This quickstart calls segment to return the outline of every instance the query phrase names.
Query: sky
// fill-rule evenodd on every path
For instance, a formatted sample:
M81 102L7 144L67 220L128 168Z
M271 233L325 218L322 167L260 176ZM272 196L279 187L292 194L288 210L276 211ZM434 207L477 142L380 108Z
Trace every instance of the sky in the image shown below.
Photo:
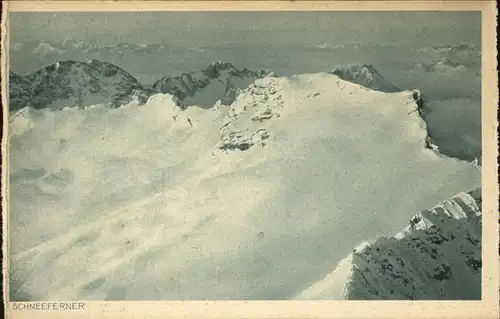
M169 47L168 56L155 53L155 63L145 63L148 57L133 57L141 63L125 63L123 57L115 57L118 63L129 64L134 68L136 64L141 64L141 70L131 70L141 76L146 77L147 69L156 72L171 72L188 71L199 67L212 59L232 60L253 67L267 67L283 74L314 72L321 70L330 70L335 62L343 63L361 59L374 64L384 64L384 60L395 61L407 59L413 49L433 45L466 42L480 46L480 12L258 12L90 12L22 13L11 13L10 20L10 44L36 40L57 44L69 39L83 41L95 44L140 43L144 44L159 43ZM12 69L21 73L31 72L48 61L33 62L26 58L21 60L11 56ZM341 52L325 52L327 48L318 48L325 43L352 46ZM355 45L371 46L370 51L352 52Z
M410 44L416 41L420 44L440 44L445 39L451 42L462 41L475 42L479 41L477 33L480 29L480 12L278 12L116 12L89 12L23 13L11 13L11 39L45 39L59 41L66 38L109 43L126 41L167 42L173 41L183 43L192 41L203 45L224 42L267 42L271 43L306 42L329 40L344 42L370 42L382 44L389 44L396 41L403 44Z

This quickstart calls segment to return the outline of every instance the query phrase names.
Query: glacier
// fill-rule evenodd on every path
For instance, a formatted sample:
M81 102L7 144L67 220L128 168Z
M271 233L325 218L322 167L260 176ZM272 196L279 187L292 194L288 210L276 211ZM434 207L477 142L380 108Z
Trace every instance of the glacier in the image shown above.
M205 87L180 97L160 83L183 85L194 82L185 77L161 81L155 86L159 91L143 97L144 103L131 101L118 108L111 108L103 103L82 108L72 107L54 109L25 107L10 117L9 124L10 251L10 300L168 300L203 299L234 300L293 299L306 295L308 299L345 299L349 295L330 293L332 282L324 287L324 279L338 266L345 270L332 285L344 286L353 263L353 248L404 229L416 212L482 184L480 168L455 158L450 158L429 147L429 136L413 91L381 92L347 81L332 73L315 73L286 77L253 75L225 99L227 84L202 78ZM351 283L353 297L408 298L405 288L387 295L386 286L370 284L362 287ZM215 103L212 107L180 107L179 101L195 106L199 104L198 94ZM400 238L379 245L392 251L407 242ZM386 280L379 268L370 268L374 280ZM447 290L432 297L454 299ZM378 294L362 295L374 287L382 287ZM131 82L131 88L142 89Z

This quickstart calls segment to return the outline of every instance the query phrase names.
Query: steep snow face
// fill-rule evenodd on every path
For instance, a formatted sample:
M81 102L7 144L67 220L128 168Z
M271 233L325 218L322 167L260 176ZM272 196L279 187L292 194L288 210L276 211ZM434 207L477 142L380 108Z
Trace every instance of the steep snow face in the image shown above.
M347 81L359 84L365 87L375 90L385 92L398 92L402 90L397 87L388 81L379 74L379 73L373 66L364 64L348 64L350 65L340 66L335 68L332 73Z
M17 108L22 108L27 104L31 97L30 83L20 76L12 72L9 72L9 82L8 86L9 94L9 105L13 105Z
M326 73L281 78L271 77L260 79L239 93L232 105L226 106L219 101L212 109L176 107L171 95L155 94L141 107L133 103L117 109L96 106L84 109L72 108L55 112L47 109L32 111L29 126L20 115L9 124L10 138L10 203L11 295L13 300L75 299L98 300L219 299L290 299L326 276L359 242L397 232L407 224L413 213L462 191L480 185L480 170L475 166L442 156L424 146L427 133L412 92L386 93L373 91Z
M165 77L153 84L153 88L156 92L172 94L180 100L184 106L194 105L206 108L212 107L220 98L222 104L227 105L231 104L234 100L237 94L237 89L242 89L247 87L256 79L271 75L273 74L265 70L261 70L254 72L247 69L239 70L234 67L231 63L225 62L217 62L211 64L206 68L200 71L185 73L179 76Z
M428 210L423 210L410 219L410 225L394 237L377 239L373 244L366 244L356 249L348 257L341 261L333 272L298 295L296 299L326 299L375 300L386 299L419 300L481 300L481 270L482 266L481 247L481 216L481 194L479 189L469 193L460 193Z
M67 61L57 62L24 77L23 80L29 84L30 90L30 98L27 104L32 107L37 108L49 107L56 108L80 106L85 106L102 103L106 104L117 99L123 100L123 96L129 94L135 89L141 89L141 86L137 80L127 72L112 64L96 60L92 60L87 63L74 61ZM17 95L13 92L10 107L11 111L26 106L22 104L15 104Z

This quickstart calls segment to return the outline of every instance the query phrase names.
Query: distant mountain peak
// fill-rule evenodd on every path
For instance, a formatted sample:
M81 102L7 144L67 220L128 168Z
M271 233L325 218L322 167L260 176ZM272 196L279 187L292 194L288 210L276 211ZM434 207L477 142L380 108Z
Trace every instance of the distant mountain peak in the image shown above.
M73 60L57 61L23 77L14 73L10 74L10 110L19 109L27 105L35 108L73 106L80 107L103 103L115 107L134 101L140 104L145 103L150 96L156 93L167 93L172 95L178 106L196 105L207 108L211 107L219 100L226 105L231 104L234 100L238 90L248 87L256 79L274 74L266 70L251 71L247 69L238 69L231 62L223 61L217 61L198 71L183 73L178 76L164 76L154 84L151 89L144 88L137 79L121 68L111 63L95 59L91 59L85 62Z
M433 72L437 71L439 72L448 71L454 69L455 69L461 66L461 64L456 62L449 57L443 57L430 63L426 63L422 62L417 64L416 67L423 69L426 72Z
M217 61L210 63L208 67L213 67L219 69L226 69L235 68L233 64L231 62L225 61Z
M130 93L134 90L143 88L137 79L121 68L110 63L97 60L91 60L87 63L73 60L56 61L55 62L21 78L13 73L9 79L11 86L9 90L10 100L9 106L11 110L20 108L29 105L35 108L75 106L83 107L94 104L107 103ZM16 89L22 85L22 90Z
M371 65L362 63L355 64L349 64L336 67L331 73L340 77L341 79L358 84L370 89L389 93L402 91L400 89L390 82L381 76L379 72Z
M459 66L460 64L451 60L449 57L446 57L444 58L438 62L441 62L443 64L454 68Z
M153 84L153 91L160 93L167 93L176 97L184 106L195 105L206 108L211 107L220 99L224 105L232 104L236 96L236 91L247 87L257 79L272 75L272 73L266 70L251 71L245 68L241 69L236 68L231 62L217 61L210 64L206 67L198 71L189 72L176 76L165 76Z

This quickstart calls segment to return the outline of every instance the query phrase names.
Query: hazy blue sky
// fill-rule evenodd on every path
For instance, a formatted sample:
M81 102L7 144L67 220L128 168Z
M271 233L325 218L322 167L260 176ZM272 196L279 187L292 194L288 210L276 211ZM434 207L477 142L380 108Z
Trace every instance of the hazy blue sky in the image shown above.
M186 71L200 66L211 60L228 60L245 63L251 67L270 67L282 73L315 72L319 69L329 70L331 63L355 62L352 58L364 60L368 63L378 64L379 59L387 59L396 63L403 58L407 59L413 49L439 44L457 44L463 41L480 45L481 35L481 25L480 12L336 12L67 12L45 13L11 13L10 18L10 44L38 40L56 44L67 39L84 41L96 44L133 43L161 43L169 47L168 54L151 55L150 59L138 57L128 64L134 69L140 64L147 69L153 59L158 62L161 57L172 62L162 61L160 67L165 72ZM360 44L366 47L354 54L348 47L342 52L331 52L332 58L325 58L325 48L318 48L322 43L335 44ZM19 57L10 67L36 68L40 67L28 59ZM409 52L380 53L376 51L378 46L411 50ZM123 57L115 57L117 64L123 63ZM324 65L319 64L312 60L324 60ZM160 72L157 64L154 72ZM17 70L24 73L32 70ZM337 54L336 61L331 59ZM51 61L39 61L43 64Z
M10 17L11 21L11 38L15 41L23 39L41 39L60 41L66 38L108 43L117 42L159 42L159 41L184 43L215 44L219 42L262 42L279 43L320 41L326 38L341 42L365 42L386 44L396 42L403 44L411 44L416 40L419 44L466 41L478 44L480 28L480 12L474 12L120 12L86 12L76 13L58 12L56 13L12 13Z

